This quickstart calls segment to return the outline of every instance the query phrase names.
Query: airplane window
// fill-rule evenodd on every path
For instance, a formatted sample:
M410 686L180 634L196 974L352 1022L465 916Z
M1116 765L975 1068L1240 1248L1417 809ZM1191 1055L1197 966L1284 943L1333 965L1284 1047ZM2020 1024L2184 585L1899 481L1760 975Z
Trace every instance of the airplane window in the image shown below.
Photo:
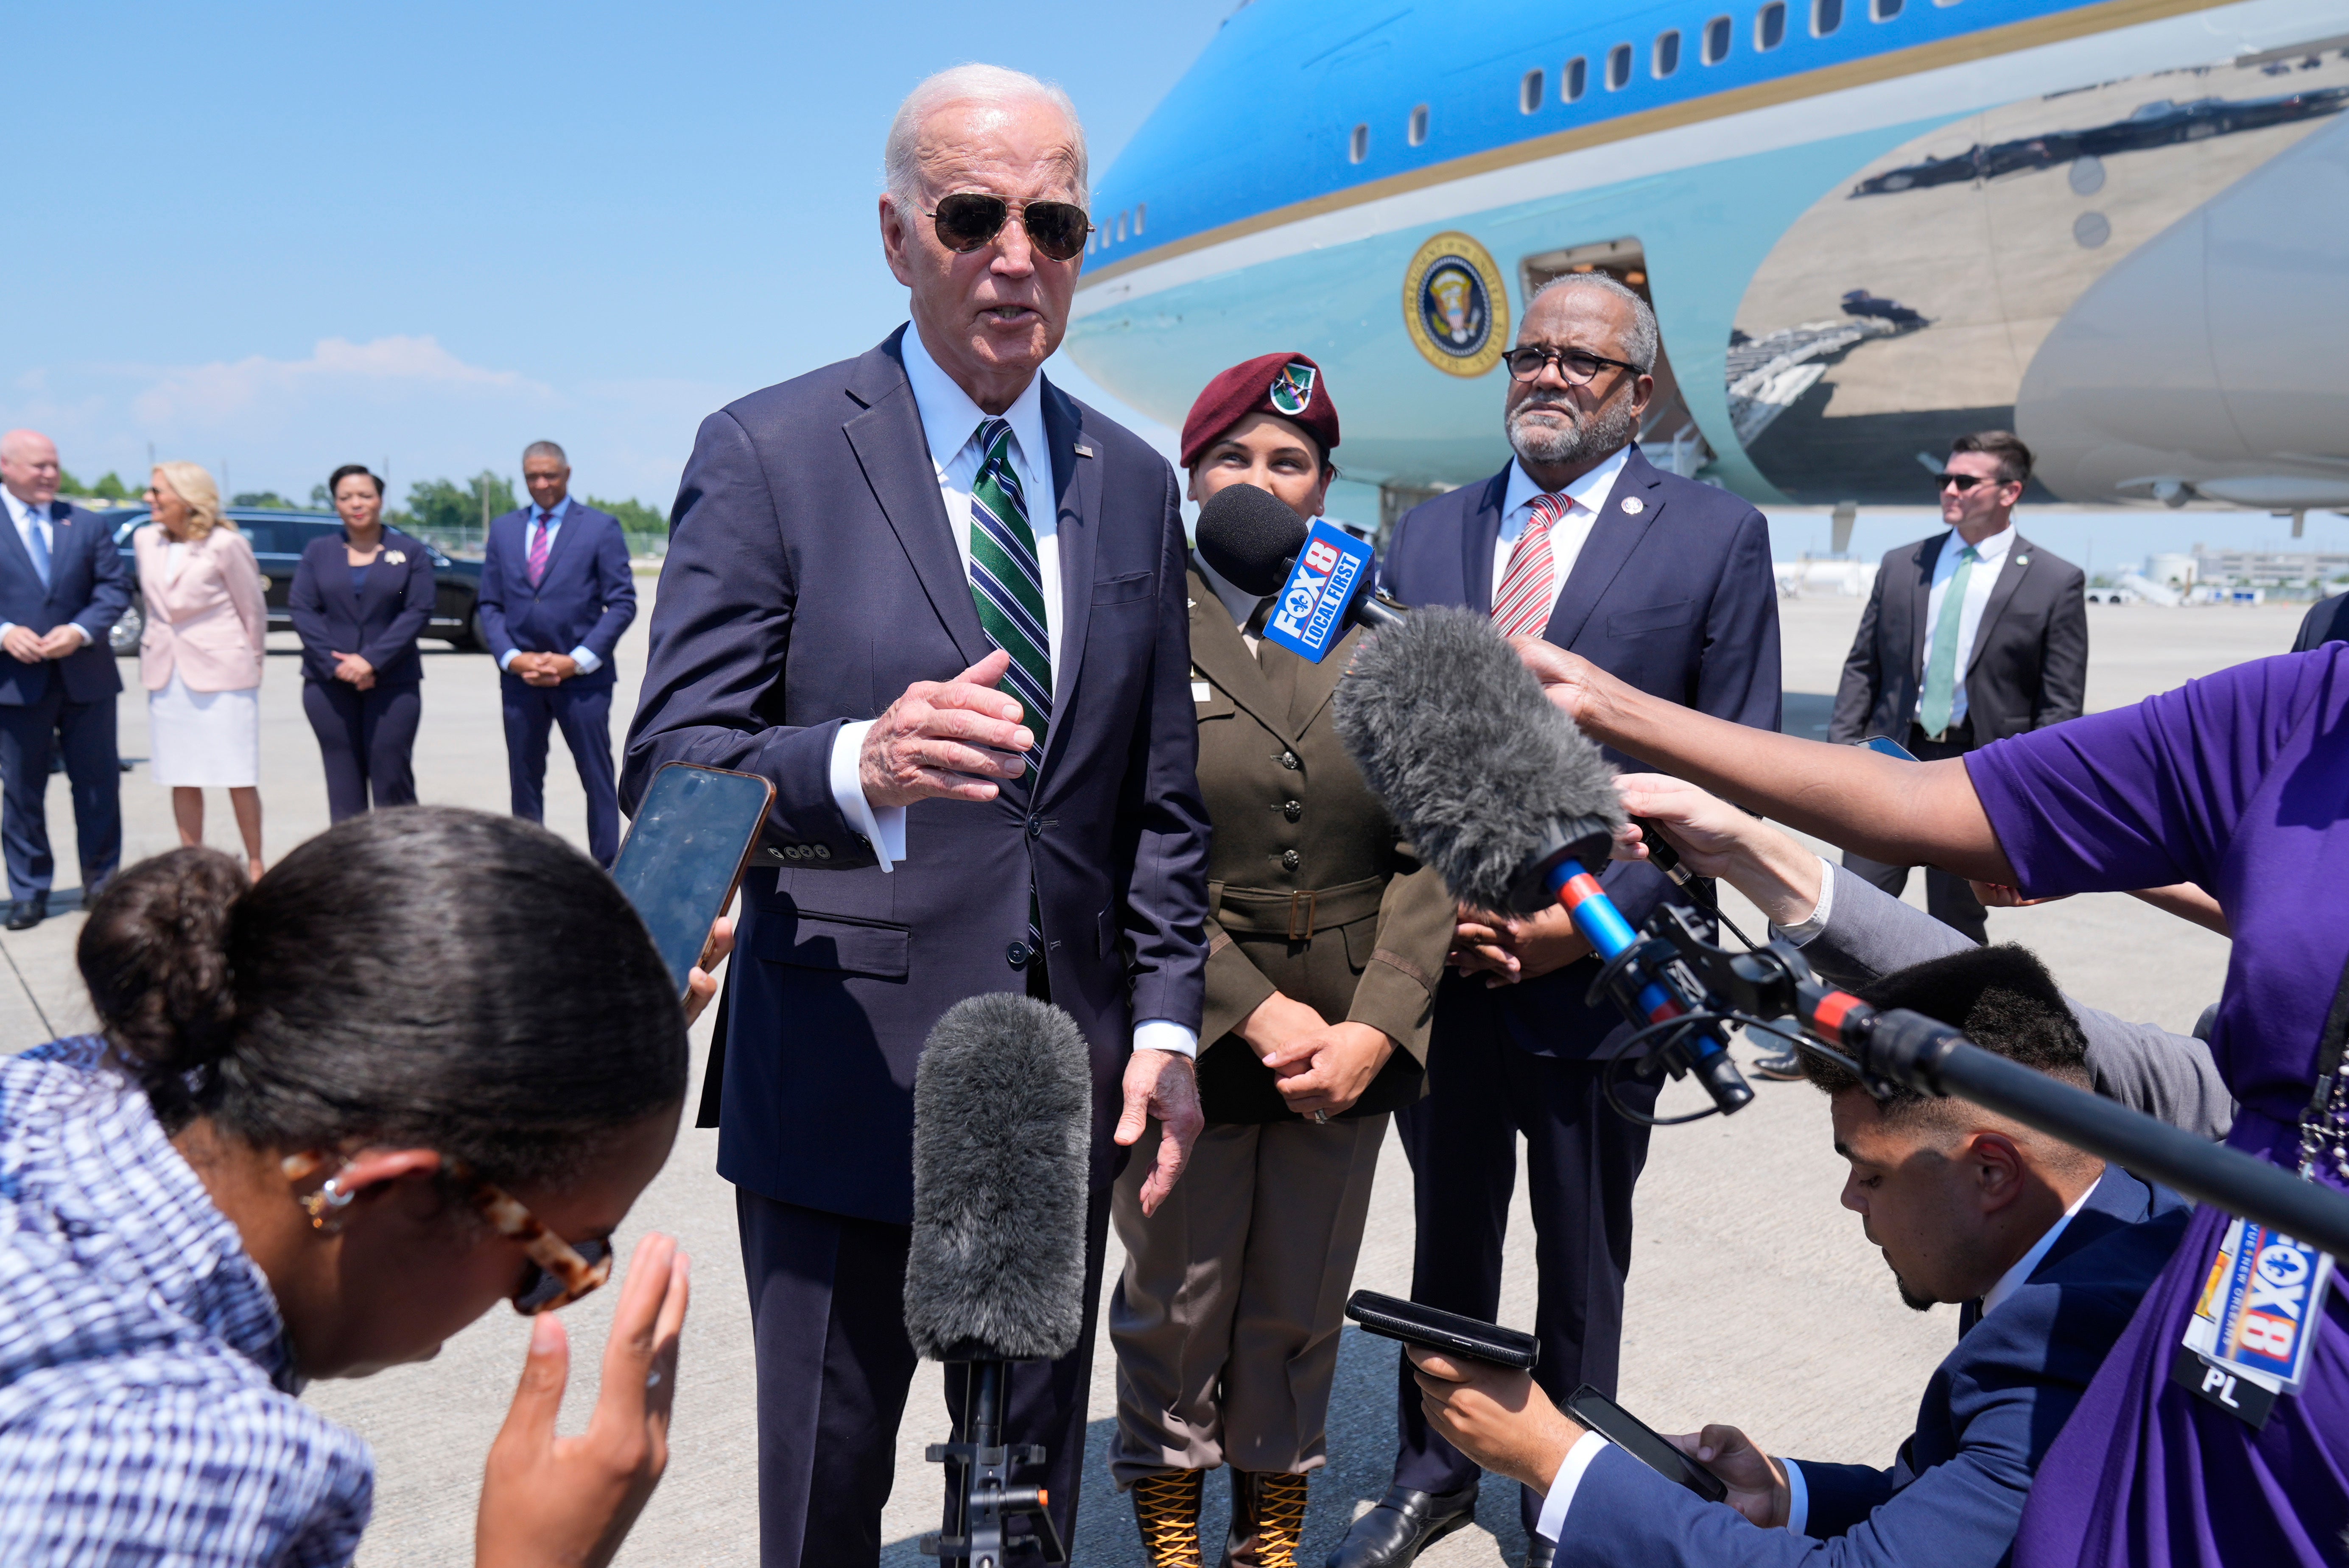
M1676 28L1661 33L1655 41L1652 61L1653 75L1659 78L1668 77L1675 72L1680 59L1681 34Z
M1785 5L1782 0L1773 0L1761 9L1756 17L1756 48L1763 51L1774 49L1783 42L1785 30Z
M1542 105L1545 83L1545 73L1537 68L1526 72L1521 81L1520 95L1520 112L1526 114L1536 114Z
M1843 17L1843 0L1813 0L1812 31L1814 36L1822 37L1831 35L1838 29Z
M1146 204L1138 203L1134 210L1133 233L1138 237L1143 233L1146 214Z
M1369 135L1367 124L1358 124L1350 133L1349 152L1350 161L1356 164L1363 162L1367 157Z
M1583 96L1587 88L1587 58L1578 56L1567 64L1561 78L1561 98L1563 102L1571 103L1577 101Z
M1891 20L1898 16L1903 9L1904 0L1871 0L1870 12L1872 20L1880 23Z
M1703 35L1702 61L1708 66L1717 64L1726 57L1731 47L1733 27L1731 18L1725 15L1713 19L1707 25Z
M1619 89L1628 84L1631 71L1631 48L1629 44L1614 46L1608 57L1607 84L1610 90Z
M1408 125L1407 139L1410 145L1414 147L1423 144L1427 139L1429 124L1429 109L1425 104L1414 108L1411 114Z
M1122 242L1126 237L1127 214L1122 211L1116 221L1114 238L1115 242Z

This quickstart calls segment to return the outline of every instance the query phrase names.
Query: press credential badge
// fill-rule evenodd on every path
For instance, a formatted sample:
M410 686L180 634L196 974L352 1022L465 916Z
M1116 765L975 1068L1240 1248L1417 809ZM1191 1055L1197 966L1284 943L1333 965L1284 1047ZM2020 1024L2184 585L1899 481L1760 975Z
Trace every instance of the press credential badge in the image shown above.
M2182 1344L2212 1367L2237 1376L2271 1394L2295 1395L2305 1382L2333 1261L2328 1253L2251 1220L2235 1219L2223 1231Z

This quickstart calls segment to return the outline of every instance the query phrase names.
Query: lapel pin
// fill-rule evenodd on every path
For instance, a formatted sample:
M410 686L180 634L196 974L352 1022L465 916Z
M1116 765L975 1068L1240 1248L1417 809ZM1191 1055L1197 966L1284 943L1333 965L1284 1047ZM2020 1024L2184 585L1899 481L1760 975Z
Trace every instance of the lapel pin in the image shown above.
M1074 445L1073 449L1078 456L1088 458L1092 458L1094 454L1093 449L1087 445L1080 443Z
M1620 503L1621 510L1624 513L1636 516L1644 511L1644 503L1637 496L1626 496Z
M2018 566L2027 565L2030 558L2027 553L2016 556L2016 562Z

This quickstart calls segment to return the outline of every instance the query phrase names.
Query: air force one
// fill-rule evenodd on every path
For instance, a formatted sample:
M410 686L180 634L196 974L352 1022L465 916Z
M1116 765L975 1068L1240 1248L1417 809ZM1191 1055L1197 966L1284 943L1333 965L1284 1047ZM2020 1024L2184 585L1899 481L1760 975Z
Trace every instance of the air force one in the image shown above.
M1213 373L1246 356L1288 347L1319 360L1344 407L1347 476L1380 484L1383 514L1501 466L1499 360L1531 290L1563 272L1604 270L1651 299L1666 348L1643 443L1651 459L1766 503L1920 502L1952 435L2012 426L2040 453L2039 481L2054 499L2082 503L2211 503L2282 512L2349 507L2349 0L1662 0L1659 3L1256 0L1237 11L1101 181L1067 349L1102 387L1172 425Z

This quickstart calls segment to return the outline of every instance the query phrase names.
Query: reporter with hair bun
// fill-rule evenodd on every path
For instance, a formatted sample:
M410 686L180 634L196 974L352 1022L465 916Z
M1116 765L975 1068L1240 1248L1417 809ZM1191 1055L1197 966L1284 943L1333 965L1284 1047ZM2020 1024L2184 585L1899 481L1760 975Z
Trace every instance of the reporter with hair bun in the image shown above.
M256 884L218 851L186 847L136 865L111 882L81 931L78 956L103 1029L0 1061L0 1561L211 1567L348 1563L372 1510L373 1463L364 1443L298 1400L304 1383L419 1361L502 1298L527 1315L547 1314L604 1284L616 1230L670 1150L687 1078L686 1015L643 923L595 865L537 827L469 811L429 808L357 819L300 846ZM569 1358L560 1319L536 1315L522 1386L488 1459L475 1540L481 1568L607 1563L661 1474L688 1278L671 1239L647 1234L635 1249L605 1357L600 1398L584 1437L554 1436Z

